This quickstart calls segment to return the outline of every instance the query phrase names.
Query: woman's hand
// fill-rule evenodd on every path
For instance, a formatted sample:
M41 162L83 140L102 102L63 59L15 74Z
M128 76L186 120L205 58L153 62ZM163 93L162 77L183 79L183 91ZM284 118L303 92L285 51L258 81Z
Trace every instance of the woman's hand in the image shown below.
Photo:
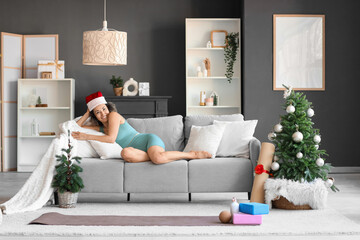
M77 140L87 140L88 134L80 132L72 132L72 137Z

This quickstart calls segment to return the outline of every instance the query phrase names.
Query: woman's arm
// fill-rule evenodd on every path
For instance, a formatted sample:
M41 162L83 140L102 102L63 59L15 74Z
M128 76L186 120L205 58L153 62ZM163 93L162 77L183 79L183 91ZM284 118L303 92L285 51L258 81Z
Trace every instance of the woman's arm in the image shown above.
M117 137L118 132L121 121L121 116L117 113L112 111L109 115L109 120L108 133L102 136L93 135L85 134L87 133L76 132L72 132L72 135L75 139L80 140L93 140L110 143L114 143Z
M88 118L90 117L90 112L88 108L86 112L76 123L80 126L80 127L85 128L91 129L99 131L100 130L99 126L89 126L83 125Z

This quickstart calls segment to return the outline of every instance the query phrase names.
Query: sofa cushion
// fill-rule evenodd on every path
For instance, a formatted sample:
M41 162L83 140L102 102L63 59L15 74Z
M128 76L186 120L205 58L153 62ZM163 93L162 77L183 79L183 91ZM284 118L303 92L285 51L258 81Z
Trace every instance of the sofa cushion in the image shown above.
M216 153L216 156L222 157L226 157L233 156L238 157L249 158L249 144L253 137L258 120L238 121L220 121L214 120L214 124L219 123L227 123L225 130Z
M122 158L121 154L122 150L122 148L118 143L114 142L115 143L110 143L102 142L94 140L89 140L89 141L91 145L95 150L100 157L100 159L108 159L112 158L115 159Z
M178 160L166 164L156 165L151 162L129 163L125 162L124 185L124 191L128 193L181 193L188 192L188 162L185 160Z
M161 138L165 144L166 151L182 151L184 148L184 142L183 123L182 119L184 118L180 115L176 115L174 116L144 119L132 118L127 119L128 123L133 127L140 133L151 133L155 134Z
M241 158L216 158L214 159L197 159L189 161L189 192L197 193L204 192L250 192L252 187L253 175L253 170L251 161L249 159Z
M192 126L190 136L187 144L183 152L198 151L206 151L212 155L212 158L215 158L216 154L218 148L227 124L227 123L220 122L215 124L206 126Z
M122 193L124 188L123 183L124 161L119 159L114 159L102 160L98 158L83 158L80 165L84 170L79 174L83 181L85 188L80 192L89 193Z
M244 118L242 114L233 114L229 115L190 115L185 117L185 123L184 136L186 140L186 144L190 135L191 127L192 125L199 126L204 126L213 124L214 119L215 120L222 121L244 121Z

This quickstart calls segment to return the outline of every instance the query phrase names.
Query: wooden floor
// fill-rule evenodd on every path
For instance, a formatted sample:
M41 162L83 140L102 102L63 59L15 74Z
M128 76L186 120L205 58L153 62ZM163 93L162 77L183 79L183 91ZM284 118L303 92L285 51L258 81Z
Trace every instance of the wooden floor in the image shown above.
M344 215L360 225L360 174L351 174L331 174L331 176L335 178L335 184L340 190L340 192L334 193L330 191L328 199L328 207L338 210ZM0 173L0 203L5 201L12 197L21 187L29 176L29 173L24 173L8 172L6 173ZM219 200L219 198L230 199L226 194L217 195L211 194L199 197L194 194L195 199L206 199L207 202L210 199ZM360 239L360 236L350 236L340 239ZM329 236L320 237L315 239L339 239L337 238L333 238ZM288 237L280 239L297 239L299 238ZM313 239L302 236L298 239ZM279 239L279 236L275 238L268 237L267 239ZM242 197L246 198L247 194L243 193ZM153 200L149 195L149 201ZM12 239L10 236L5 239ZM60 238L51 238L54 239L62 239ZM170 239L177 239L176 237Z

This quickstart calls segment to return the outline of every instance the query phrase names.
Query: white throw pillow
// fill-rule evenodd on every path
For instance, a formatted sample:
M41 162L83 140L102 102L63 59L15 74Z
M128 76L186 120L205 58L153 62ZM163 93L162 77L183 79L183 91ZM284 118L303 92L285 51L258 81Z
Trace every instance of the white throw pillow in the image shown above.
M227 124L217 151L216 156L223 157L234 156L238 157L249 158L249 143L253 136L258 120L238 121L231 122L225 121L220 121L214 120L214 124L221 123L227 123Z
M215 158L216 154L218 148L223 134L227 123L219 123L215 124L206 126L192 126L188 142L184 150L184 152L196 151L205 151L209 152L212 156L212 158Z
M118 144L116 142L112 143L107 143L93 140L89 140L90 143L100 157L102 159L117 158L121 158L121 155L122 147Z

